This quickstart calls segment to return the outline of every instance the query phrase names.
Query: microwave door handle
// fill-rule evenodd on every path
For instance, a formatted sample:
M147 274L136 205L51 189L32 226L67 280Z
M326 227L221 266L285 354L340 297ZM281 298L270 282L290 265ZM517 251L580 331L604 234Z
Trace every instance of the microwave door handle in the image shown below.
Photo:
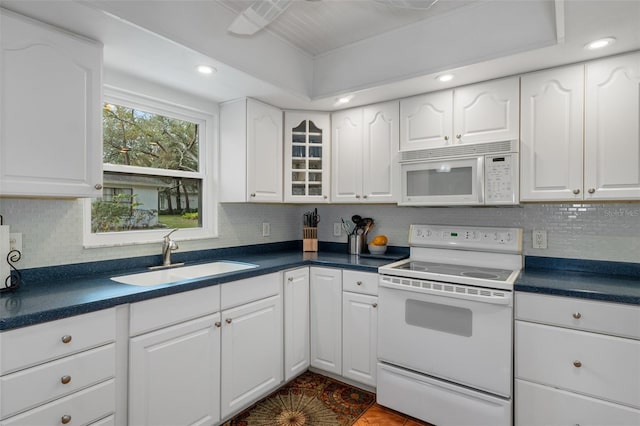
M477 198L479 204L484 204L485 186L485 180L484 163L485 157L480 155L477 159L477 167L476 174L478 195Z

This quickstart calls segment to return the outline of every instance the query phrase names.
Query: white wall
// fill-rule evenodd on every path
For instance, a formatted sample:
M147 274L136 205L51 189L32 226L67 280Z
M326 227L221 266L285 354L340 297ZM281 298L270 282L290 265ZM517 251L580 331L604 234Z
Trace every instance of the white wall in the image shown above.
M349 218L354 214L373 217L376 222L371 234L387 234L391 245L406 246L408 225L412 223L457 224L488 226L512 226L524 228L524 253L528 255L619 261L640 263L640 204L537 204L505 208L409 208L383 205L369 206L347 205L317 206L322 221L319 226L319 241L346 242L346 237L333 237L333 225L340 217ZM161 243L108 248L82 248L82 201L66 200L1 199L0 212L13 232L23 233L23 257L17 267L28 268L160 254ZM180 251L186 251L293 240L301 239L301 227L302 213L316 206L252 204L224 204L219 206L219 238L180 242ZM531 233L532 229L546 229L548 233L548 250L531 249ZM271 223L271 237L262 237L262 222ZM180 240L179 232L173 235Z

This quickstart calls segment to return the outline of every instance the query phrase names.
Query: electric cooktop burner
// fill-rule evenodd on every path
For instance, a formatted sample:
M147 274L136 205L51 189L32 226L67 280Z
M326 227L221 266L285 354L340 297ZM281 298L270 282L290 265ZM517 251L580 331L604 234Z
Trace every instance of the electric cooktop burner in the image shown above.
M512 270L497 269L460 265L447 264L416 261L409 261L405 263L397 266L393 269L432 273L453 276L460 276L499 281L506 281L513 272Z

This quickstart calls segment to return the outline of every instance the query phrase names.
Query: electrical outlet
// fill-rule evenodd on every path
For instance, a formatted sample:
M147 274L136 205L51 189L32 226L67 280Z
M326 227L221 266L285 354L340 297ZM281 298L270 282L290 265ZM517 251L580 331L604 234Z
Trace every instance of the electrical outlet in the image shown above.
M270 223L266 222L265 222L263 223L262 224L262 233L263 237L267 237L270 236L270 231L271 231L270 227Z
M10 250L16 250L21 252L22 250L22 234L20 233L10 233L10 239L9 237L10 246Z
M547 231L545 230L533 230L532 235L532 246L533 248L542 249L547 249Z
M333 236L338 237L340 237L342 234L342 224L337 222L333 224Z

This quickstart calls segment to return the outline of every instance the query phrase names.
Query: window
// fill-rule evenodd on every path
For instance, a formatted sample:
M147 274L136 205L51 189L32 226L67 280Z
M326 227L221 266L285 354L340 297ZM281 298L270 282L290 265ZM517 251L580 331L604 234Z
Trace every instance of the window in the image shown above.
M158 241L171 229L181 229L174 236L178 239L207 238L215 236L216 211L213 184L213 115L200 111L110 88L105 88L103 111L103 197L85 202L85 246L116 245Z

